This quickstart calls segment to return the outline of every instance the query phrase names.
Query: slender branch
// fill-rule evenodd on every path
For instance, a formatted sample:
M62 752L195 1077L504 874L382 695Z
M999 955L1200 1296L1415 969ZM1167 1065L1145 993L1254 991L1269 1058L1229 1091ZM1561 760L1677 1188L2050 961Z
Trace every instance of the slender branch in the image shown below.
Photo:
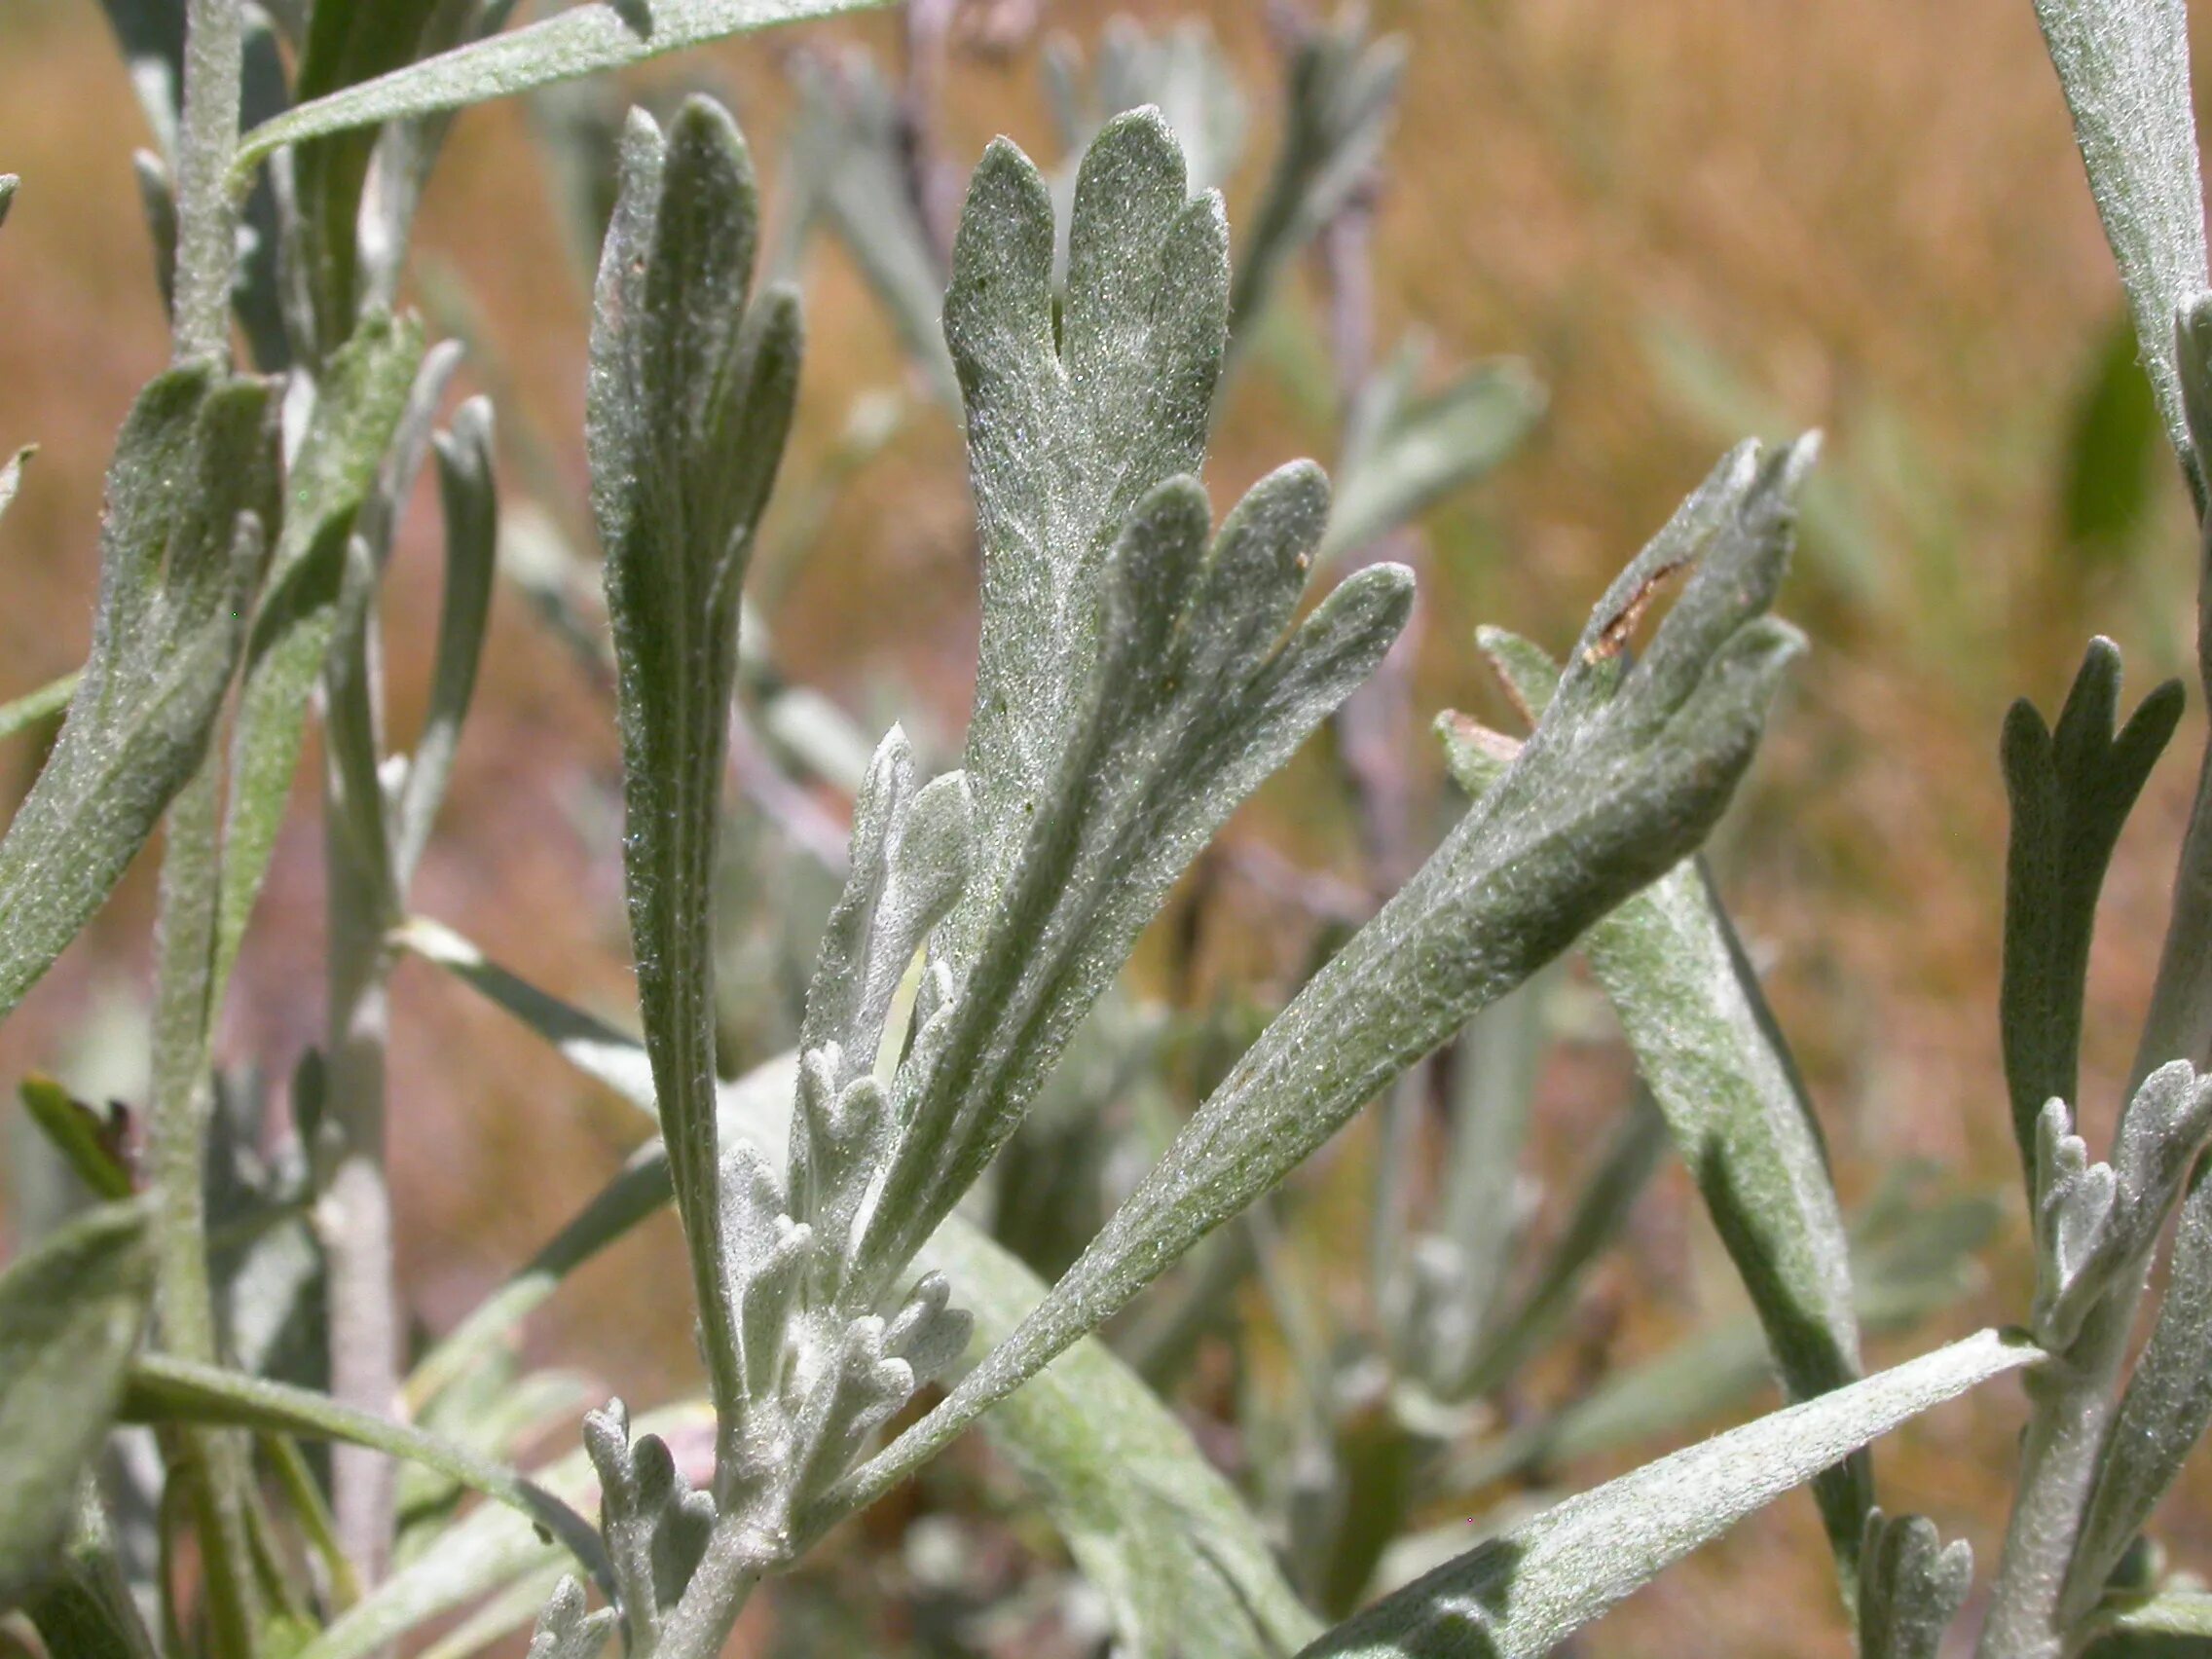
M327 955L330 996L325 1107L340 1145L317 1216L328 1258L331 1393L339 1403L380 1416L391 1416L399 1393L400 1326L394 1289L391 1204L385 1160L386 1052L388 1030L388 970L382 881L363 866L347 830L343 793L334 784L326 800ZM339 1540L367 1584L379 1581L388 1567L395 1521L396 1470L388 1456L365 1448L339 1445L332 1451L333 1505Z
M220 765L212 753L171 804L160 887L147 1167L155 1200L156 1271L160 1340L169 1352L205 1363L218 1362L218 1325L209 1275L204 1204L204 1158L213 1100L207 1048L217 995L213 971L219 894ZM247 1445L236 1433L183 1428L165 1438L169 1469L198 1517L208 1608L220 1652L249 1658L255 1651L259 1615L242 1499L248 1475Z
M236 261L237 202L230 187L230 168L238 145L242 77L243 32L241 0L188 0L178 185L178 226L173 311L173 350L176 361L228 357L230 305Z

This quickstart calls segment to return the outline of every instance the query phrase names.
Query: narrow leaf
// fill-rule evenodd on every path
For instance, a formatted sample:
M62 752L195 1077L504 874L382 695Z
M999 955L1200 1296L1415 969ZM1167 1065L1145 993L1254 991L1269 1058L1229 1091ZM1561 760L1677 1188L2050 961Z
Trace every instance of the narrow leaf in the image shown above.
M80 671L70 671L41 687L0 707L0 739L12 737L24 730L64 714L81 682Z
M884 0L651 0L652 29L642 35L614 5L588 0L537 23L453 50L303 104L255 128L242 138L236 165L242 172L283 146L324 134L461 107L631 64L727 36L881 4Z
M430 1467L509 1507L559 1540L604 1585L610 1584L604 1548L596 1529L551 1492L515 1472L395 1419L345 1406L321 1393L165 1355L146 1354L132 1363L119 1410L123 1420L155 1424L177 1423L247 1428L264 1433L285 1433L365 1447Z
M130 1198L133 1189L131 1173L124 1160L124 1149L118 1124L76 1098L50 1078L35 1075L24 1079L19 1090L23 1105L35 1124L90 1192L102 1200L119 1201Z
M2000 1007L2007 1082L2023 1163L2032 1167L2037 1118L2048 1099L2077 1100L2080 1038L2091 934L2103 878L2125 820L2179 719L2185 699L2178 681L2156 687L2115 733L2121 667L2118 647L2101 638L2091 642L2053 731L2025 698L2013 704L2005 720L2001 755L2012 818L2007 864L2006 927Z
M2039 1348L1986 1331L1810 1401L1789 1407L1620 1477L1514 1528L1374 1605L1303 1651L1302 1659L1534 1659L1678 1559L1753 1511L1908 1419L1996 1376L2042 1358Z
M19 1257L0 1277L0 1609L15 1604L39 1574L68 1523L81 1476L105 1438L123 1389L125 1373L150 1309L153 1280L145 1209L137 1204L114 1204L93 1210L67 1224Z
M2184 410L2175 348L2176 318L2208 282L2201 182L2191 93L2187 0L2037 0L2036 11L2067 101L2093 196L2129 300L2141 348L2169 435L2201 509L2205 499L2203 463L2194 451Z
M326 365L310 421L287 478L283 528L250 634L232 744L229 796L222 851L221 906L211 983L220 995L268 872L301 755L312 696L322 674L335 629L348 545L401 417L424 349L419 323L378 316L367 320Z
M1400 1072L1569 944L1585 928L1690 852L1717 818L1751 757L1783 669L1800 646L1796 632L1765 616L1790 544L1792 493L1807 456L1796 447L1765 460L1749 448L1734 455L1621 577L1598 608L1551 709L1503 780L1465 817L1432 858L1266 1030L1022 1330L858 1477L840 1497L859 1502L930 1455L1075 1339L1098 1326L1204 1235L1282 1179ZM1644 657L1630 669L1620 659L1618 634L1656 579L1690 563L1698 568Z
M2129 1380L2118 1420L2112 1428L2069 1573L2061 1616L2071 1622L2093 1608L2115 1570L2212 1422L2212 1181L2200 1169L2183 1208L2154 1332Z
M111 892L177 791L198 766L241 646L243 615L261 572L262 529L275 519L275 453L266 387L250 381L218 382L210 370L197 366L167 372L146 387L126 423L108 478L101 542L101 583L92 650L54 751L0 844L0 1017L12 1010Z

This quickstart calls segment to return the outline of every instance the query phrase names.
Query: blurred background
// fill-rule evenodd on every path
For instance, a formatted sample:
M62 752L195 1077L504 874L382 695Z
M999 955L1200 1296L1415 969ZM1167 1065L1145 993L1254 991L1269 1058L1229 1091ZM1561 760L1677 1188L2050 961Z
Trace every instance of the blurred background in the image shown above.
M1916 1159L2001 1214L1970 1293L1877 1350L1892 1356L2025 1307L2026 1273L1994 1017L2005 815L1995 735L2015 694L2052 710L2092 632L2121 644L2135 694L2192 662L2192 534L2028 1L1376 0L1371 23L1411 43L1397 121L1372 194L1372 352L1424 333L1429 376L1509 357L1546 393L1541 415L1493 471L1438 500L1394 546L1421 567L1423 633L1397 736L1418 853L1456 809L1427 721L1448 707L1512 728L1471 637L1495 621L1562 649L1606 579L1735 438L1822 427L1828 441L1784 608L1814 641L1714 854L1721 882L1809 1079L1848 1208ZM498 404L510 546L480 693L416 904L547 988L629 1023L610 702L561 559L589 546L580 434L594 143L618 100L605 89L466 113L424 209L412 302L473 345L461 381ZM820 692L870 741L895 717L941 762L956 754L974 668L976 571L960 437L857 241L798 187L809 100L904 74L905 27L892 14L777 34L657 66L621 90L654 101L701 85L729 97L756 150L780 262L804 283L810 341L797 439L755 590L754 682ZM129 162L144 126L104 18L91 0L0 4L0 165L25 180L0 247L0 450L41 449L0 535L0 699L21 694L81 661L89 635L100 478L119 419L167 346ZM441 1332L593 1192L638 1135L637 1124L493 1009L416 964L397 976L391 1122L406 1309ZM1212 1039L1278 1000L1365 898L1370 869L1337 745L1320 739L1240 816L1139 957L1131 1002L1221 1011ZM925 135L952 186L994 132L1060 161L1049 62L1097 62L1110 11L1158 31L1202 25L1244 96L1240 147L1212 134L1234 231L1248 232L1282 119L1286 12L1232 0L993 0L957 9ZM1060 1652L1010 1613L1057 1560L1011 1475L974 1445L831 1553L905 1608L876 1652ZM775 1048L834 884L806 851L842 833L833 764L799 782L740 757L724 929L731 1063ZM1589 1654L1846 1652L1811 1501L1794 1494L1579 1639ZM1665 1164L1584 1284L1561 1343L1522 1386L1555 1402L1739 1313L1741 1297L1686 1177ZM151 859L0 1035L0 1079L46 1067L91 1097L139 1095L153 887ZM1208 474L1217 507L1280 461L1344 448L1342 290L1309 256L1289 273L1230 390ZM2193 708L2116 858L2092 967L2083 1106L2093 1145L2111 1123L2154 967L2204 716ZM686 1277L671 1223L595 1262L531 1328L530 1352L650 1404L692 1387ZM307 771L226 1024L226 1057L282 1076L320 1032L320 834ZM1876 1453L1887 1505L1924 1510L1993 1562L2020 1411L2003 1383L1917 1423ZM1557 988L1528 1162L1531 1191L1554 1190L1627 1094L1625 1061L1571 974ZM1367 1228L1366 1124L1316 1168L1283 1231L1312 1300L1356 1327L1365 1286L1327 1264ZM1178 1394L1207 1446L1235 1464L1244 1364L1266 1373L1271 1314L1248 1286L1202 1342ZM435 514L422 501L387 588L394 723L418 719L438 598ZM749 1613L751 1651L837 1652L798 1590ZM2212 1568L2212 1477L2199 1467L2161 1522L2177 1563ZM1712 1425L1693 1420L1559 1470L1580 1485ZM42 757L32 735L0 750L0 792L18 796ZM1162 1069L1163 1110L1189 1110L1204 1055ZM18 1180L7 1230L35 1226L36 1182ZM1774 1608L1801 1597L1825 1614L1791 1631ZM12 1127L5 1154L18 1175L33 1153ZM748 744L832 747L796 730Z

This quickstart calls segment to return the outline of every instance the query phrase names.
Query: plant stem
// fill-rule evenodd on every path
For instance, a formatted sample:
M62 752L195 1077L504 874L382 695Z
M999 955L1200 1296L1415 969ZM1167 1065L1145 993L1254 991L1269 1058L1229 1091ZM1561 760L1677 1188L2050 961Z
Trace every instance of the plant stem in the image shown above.
M2116 1390L2140 1295L2116 1294L2091 1314L2072 1348L2027 1374L2025 1383L2034 1406L2023 1443L2016 1494L1987 1615L1976 1649L1977 1659L2060 1659L2066 1641L2060 1603L2117 1404Z
M383 880L364 866L347 822L348 803L333 772L325 812L329 1013L325 1109L339 1147L317 1213L328 1261L331 1391L337 1402L384 1417L392 1415L399 1392L398 1354L400 1334L394 1288L391 1209L385 1155L386 1050L388 1031L388 970ZM333 1507L340 1543L366 1584L378 1582L387 1568L395 1523L396 1472L388 1456L368 1449L339 1445L332 1452ZM379 802L357 802L357 811L381 811Z
M649 1651L634 1651L630 1659L714 1659L721 1653L745 1605L763 1573L757 1539L750 1527L737 1517L726 1517L716 1528L689 1585L664 1621L660 1642Z
M217 1320L208 1272L204 1203L205 1144L214 1100L206 1062L215 1003L214 966L219 888L220 764L212 752L171 804L160 886L150 1116L146 1159L155 1201L157 1299L161 1345L182 1357L211 1364L218 1361ZM182 1482L198 1518L209 1612L223 1655L254 1653L258 1613L241 1500L247 1475L247 1449L241 1435L180 1428L164 1439L171 1478Z
M236 260L236 203L229 177L238 140L242 80L243 29L240 0L188 0L178 170L178 227L172 324L175 361L228 357L230 331L229 313Z

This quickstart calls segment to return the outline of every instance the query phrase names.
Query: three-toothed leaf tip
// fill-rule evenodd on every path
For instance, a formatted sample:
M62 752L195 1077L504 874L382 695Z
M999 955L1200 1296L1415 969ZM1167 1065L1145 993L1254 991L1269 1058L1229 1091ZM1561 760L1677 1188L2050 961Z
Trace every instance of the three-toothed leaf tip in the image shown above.
M1964 1538L1944 1546L1933 1523L1921 1516L1887 1517L1877 1508L1867 1515L1863 1543L1859 1557L1858 1616L1861 1659L1937 1659L1943 1635L1957 1615L1972 1584L1972 1552Z
M572 1575L563 1575L535 1624L526 1659L598 1659L616 1628L617 1614L611 1607L587 1612L584 1588Z

